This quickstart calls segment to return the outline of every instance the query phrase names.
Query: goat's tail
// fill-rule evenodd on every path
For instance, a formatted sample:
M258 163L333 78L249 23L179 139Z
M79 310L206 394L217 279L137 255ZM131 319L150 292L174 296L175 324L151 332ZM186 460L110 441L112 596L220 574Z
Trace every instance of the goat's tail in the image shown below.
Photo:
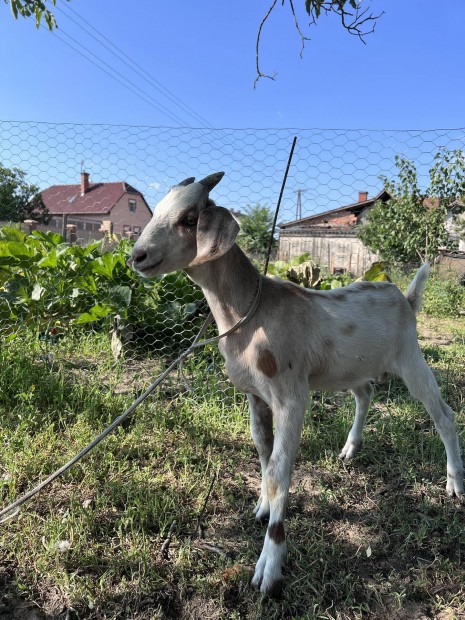
M430 267L429 263L424 263L417 272L414 278L410 284L405 295L411 307L415 314L418 314L421 308L423 299L423 294L430 271Z

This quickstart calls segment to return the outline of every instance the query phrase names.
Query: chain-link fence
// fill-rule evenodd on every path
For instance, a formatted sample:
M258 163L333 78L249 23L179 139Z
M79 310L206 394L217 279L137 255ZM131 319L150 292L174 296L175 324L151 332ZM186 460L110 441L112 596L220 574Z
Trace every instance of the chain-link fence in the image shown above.
M111 359L124 360L131 386L142 384L192 339L207 312L201 291L182 274L170 275L150 283L139 279L124 263L132 242L150 219L151 211L171 186L190 176L202 177L221 170L227 174L211 195L215 202L232 210L239 219L249 206L262 205L274 212L293 137L298 137L278 219L279 229L278 259L289 260L305 251L330 272L347 271L359 276L376 257L356 238L356 226L376 198L383 199L383 184L379 177L396 178L395 155L403 156L416 163L420 184L427 185L435 154L443 147L461 150L465 143L465 130L410 131L251 129L204 129L62 124L27 122L0 122L0 164L2 172L0 201L5 199L13 181L6 173L19 169L27 174L21 181L38 187L51 219L45 224L37 224L31 219L21 226L28 236L3 228L0 255L1 282L0 331L4 343L13 342L19 329L25 329L50 359L73 354L74 364L100 363L105 350ZM184 370L183 384L195 377L196 385L208 386L210 376L223 376L215 348L200 354ZM77 333L83 343L66 349L62 343ZM51 231L56 234L40 235L40 231ZM12 189L17 198L21 188Z

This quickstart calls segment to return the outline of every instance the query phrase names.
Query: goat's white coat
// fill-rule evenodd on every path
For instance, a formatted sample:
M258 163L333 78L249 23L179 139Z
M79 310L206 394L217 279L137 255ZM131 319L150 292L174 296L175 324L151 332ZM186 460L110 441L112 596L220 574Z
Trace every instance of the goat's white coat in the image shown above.
M422 355L417 341L415 313L419 310L429 268L425 264L417 273L404 296L394 284L360 282L344 288L330 291L308 290L278 279L263 278L260 303L252 319L244 326L220 342L219 347L225 359L227 373L235 386L247 393L250 408L252 436L258 452L262 471L261 493L254 512L259 520L269 515L269 526L252 583L269 594L282 582L281 568L287 552L283 524L292 468L299 443L304 414L309 401L309 389L350 390L356 399L355 420L340 455L343 459L351 459L358 449L373 391L371 380L390 372L402 378L413 397L422 401L433 420L444 444L447 458L447 491L450 495L463 493L463 470L458 439L451 410L442 399L436 382ZM133 259L135 268L146 277L183 268L203 289L221 334L229 329L247 313L256 294L260 275L234 242L238 231L238 224L227 210L216 206L208 199L208 192L223 178L221 172L196 183L189 179L174 188L157 206L153 218L135 245Z

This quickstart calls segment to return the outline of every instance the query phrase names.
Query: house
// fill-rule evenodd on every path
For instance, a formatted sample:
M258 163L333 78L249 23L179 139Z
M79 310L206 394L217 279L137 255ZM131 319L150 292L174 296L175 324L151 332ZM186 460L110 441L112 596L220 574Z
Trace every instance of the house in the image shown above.
M280 225L278 253L278 259L287 261L308 251L314 261L328 268L331 273L346 271L358 276L362 274L379 258L377 254L368 249L357 236L357 226L365 221L368 212L379 201L386 203L391 197L388 191L383 190L370 199L367 192L359 192L357 202L328 211Z
M119 236L128 236L137 237L152 217L152 213L142 193L124 181L103 183L90 183L88 172L81 172L81 184L55 185L41 191L42 199L51 216L47 228L62 233L66 236L68 230L75 238L87 241L91 239L100 239L106 233L113 233Z

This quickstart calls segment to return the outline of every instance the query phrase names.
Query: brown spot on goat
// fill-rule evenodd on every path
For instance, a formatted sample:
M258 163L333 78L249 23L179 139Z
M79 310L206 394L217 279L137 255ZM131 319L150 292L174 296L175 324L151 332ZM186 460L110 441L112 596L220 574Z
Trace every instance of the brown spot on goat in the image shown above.
M270 378L276 375L277 371L277 365L276 360L272 352L268 349L265 349L259 352L257 363L257 369Z
M349 323L343 327L342 330L343 335L349 336L350 335L354 333L357 328L356 324L354 323Z
M268 499L271 501L275 498L277 493L278 487L277 483L273 480L267 480L267 491Z
M282 544L285 540L285 532L283 522L279 521L268 526L268 537L272 540L277 544Z
M335 342L330 338L325 338L323 342L324 349L326 350L326 351L334 348L335 344Z

